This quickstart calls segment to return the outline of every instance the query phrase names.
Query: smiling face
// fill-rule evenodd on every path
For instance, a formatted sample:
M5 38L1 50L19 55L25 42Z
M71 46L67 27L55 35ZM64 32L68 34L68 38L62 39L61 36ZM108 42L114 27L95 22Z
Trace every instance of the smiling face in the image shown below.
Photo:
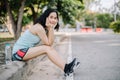
M58 22L58 18L56 12L51 12L47 18L46 19L46 26L51 25L53 27L54 25L55 27Z

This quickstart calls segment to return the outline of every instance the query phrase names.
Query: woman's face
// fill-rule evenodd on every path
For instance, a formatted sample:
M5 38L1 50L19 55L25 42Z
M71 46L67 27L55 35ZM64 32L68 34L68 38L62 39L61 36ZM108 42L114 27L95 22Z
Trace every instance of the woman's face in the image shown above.
M46 19L46 24L47 28L48 26L55 27L57 25L58 21L57 15L56 12L51 12L47 18Z

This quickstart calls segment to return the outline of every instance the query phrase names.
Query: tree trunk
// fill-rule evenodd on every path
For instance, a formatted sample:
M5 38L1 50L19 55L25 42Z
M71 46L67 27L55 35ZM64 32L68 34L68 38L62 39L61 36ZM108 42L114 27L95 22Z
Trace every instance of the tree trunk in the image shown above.
M21 36L22 26L22 21L24 9L25 4L26 0L22 0L21 2L21 6L19 10L18 18L17 22L18 20L17 25L17 31L15 36L17 37L15 38L19 38L20 34Z
M5 0L6 9L7 9L8 15L9 17L7 18L10 24L11 23L12 24L12 28L13 30L12 29L10 33L13 33L13 36L15 36L15 32L16 32L16 25L12 14L11 9L8 3L8 0ZM9 26L8 28L10 28ZM13 32L12 32L13 31Z
M14 38L17 39L18 39L21 33L22 29L22 24L21 26L22 22L22 21L24 9L25 1L27 0L21 0L21 7L19 8L18 17L17 24L16 24L13 16L12 11L8 3L9 3L8 0L5 0L5 2L8 14L9 18L8 18L10 22L12 25L13 32L10 32L14 34ZM11 29L11 31L12 31L12 30Z
M11 20L9 16L5 17L7 18L7 21L5 23L7 26L7 28L10 34L14 37L15 36L12 25L10 20Z

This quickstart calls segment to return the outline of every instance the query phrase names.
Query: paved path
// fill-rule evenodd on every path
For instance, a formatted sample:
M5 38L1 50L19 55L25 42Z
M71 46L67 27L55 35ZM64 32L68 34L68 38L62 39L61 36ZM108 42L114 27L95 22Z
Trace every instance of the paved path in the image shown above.
M81 62L81 66L80 67L76 72L74 78L74 80L120 80L120 34L104 33L99 33L95 34L96 33L92 34L83 34L73 35L72 38L72 50L73 56L77 56Z

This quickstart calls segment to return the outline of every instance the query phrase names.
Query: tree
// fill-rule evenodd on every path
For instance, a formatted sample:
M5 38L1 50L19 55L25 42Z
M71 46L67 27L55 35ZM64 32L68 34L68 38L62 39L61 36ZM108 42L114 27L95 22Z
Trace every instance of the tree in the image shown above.
M70 24L74 24L75 22L76 17L74 16L78 16L77 15L79 12L79 10L84 9L84 5L82 3L84 2L81 0L53 0L51 1L53 2L49 3L49 7L53 7L57 9L62 17L63 17L63 20L65 24L69 23Z
M7 16L7 21L9 21L11 23L9 27L10 28L11 28L13 29L9 32L13 33L13 34L16 40L19 36L20 36L22 28L22 26L31 21L32 19L33 23L36 19L42 12L44 8L44 6L51 7L53 7L57 9L62 17L63 17L63 21L66 23L70 23L73 24L76 18L75 16L77 15L78 11L79 10L84 8L83 4L79 1L83 1L81 0L15 0L17 1L11 0L3 0L1 1L2 5L0 4L1 7L5 6L5 9L1 9L2 11L1 10L0 14L3 14L4 20ZM24 18L25 20L22 19ZM18 7L15 7L16 6Z
M74 0L76 1L70 0L62 0L64 1L60 0L34 0L30 1L32 0L27 0L27 2L25 6L24 13L25 11L23 18L25 18L24 22L23 20L23 23L26 23L27 21L32 20L33 22L33 24L36 19L42 12L45 7L50 8L54 8L58 10L60 14L63 18L63 20L65 24L67 23L74 24L76 17L74 16L77 16L81 9L84 9L83 3L82 5L80 1L81 1L83 0L78 1L80 0ZM26 19L26 18L30 18L28 19ZM65 15L66 14L68 15Z
M20 35L21 34L21 30L22 30L21 25L22 25L23 11L24 11L25 2L26 0L16 0L15 2L14 0L10 0L9 2L8 0L4 0L5 1L6 8L8 13L9 18L8 18L12 25L12 28L13 28L13 33L15 38L17 39ZM18 6L18 8L17 7L14 7L14 6ZM13 5L15 5L13 6Z
M5 12L6 14L6 8L5 7L4 0L1 0L0 3L0 24L5 23L3 22L7 20L4 18L6 16Z
M29 18L31 18L31 19L33 22L34 23L37 17L41 14L44 7L44 6L48 5L48 1L50 0L27 0L27 3L25 5L25 11L24 11L26 15L23 15Z
M120 33L120 21L115 21L117 22L113 22L110 24L110 28L116 33Z
M97 14L96 18L97 16L97 27L105 28L109 28L110 23L113 21L113 17L109 14L105 13L106 14Z
M94 25L95 13L93 13L87 12L84 17L85 19L85 24L86 26L90 26L94 27Z

